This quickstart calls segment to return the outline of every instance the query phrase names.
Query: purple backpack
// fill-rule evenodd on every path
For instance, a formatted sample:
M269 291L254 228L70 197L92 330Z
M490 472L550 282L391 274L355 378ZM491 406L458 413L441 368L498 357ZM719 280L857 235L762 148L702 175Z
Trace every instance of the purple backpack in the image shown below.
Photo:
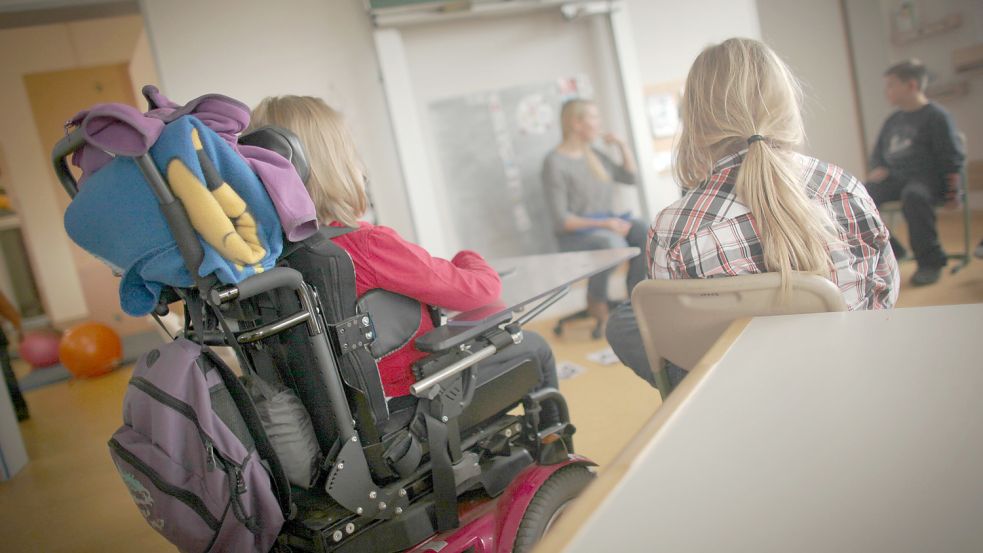
M182 337L142 356L134 370L124 399L123 424L109 441L111 455L136 504L148 523L180 550L187 552L250 551L269 552L284 522L285 502L277 497L285 481L250 401L235 374L211 351Z

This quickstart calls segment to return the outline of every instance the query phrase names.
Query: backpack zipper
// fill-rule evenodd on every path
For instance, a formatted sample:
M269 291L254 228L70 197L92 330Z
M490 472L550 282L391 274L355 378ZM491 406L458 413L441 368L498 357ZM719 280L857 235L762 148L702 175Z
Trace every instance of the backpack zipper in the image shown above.
M149 381L142 377L132 377L130 384L159 402L178 412L194 424L206 450L206 462L210 468L214 468L219 464L238 467L240 465L227 457L220 451L214 447L214 443L208 435L202 428L193 408L189 405L171 396L158 388Z
M109 442L110 449L124 461L146 476L154 486L166 494L179 500L198 515L212 531L217 531L220 527L220 523L209 511L200 497L191 492L172 485L164 480L158 473L120 444L114 437Z
M161 403L180 413L195 425L206 452L206 465L210 471L221 465L221 470L226 473L234 515L255 534L255 523L245 515L245 511L240 496L246 492L247 488L242 473L242 467L221 453L201 427L193 408L189 405L171 396L142 377L132 377L130 384Z

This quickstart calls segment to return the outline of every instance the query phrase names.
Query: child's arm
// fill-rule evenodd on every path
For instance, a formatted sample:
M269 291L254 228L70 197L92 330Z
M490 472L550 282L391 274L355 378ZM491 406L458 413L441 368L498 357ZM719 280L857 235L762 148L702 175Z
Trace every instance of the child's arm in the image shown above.
M946 183L945 198L948 205L955 206L959 204L960 198L960 172L965 161L965 154L964 147L953 122L948 114L942 113L936 120L931 130L931 143L936 157L942 165L942 169Z
M0 317L11 322L16 330L18 342L22 333L21 318L20 314L4 294L0 291Z
M885 130L888 124L886 122L885 125L881 130L869 161L869 171L867 177L867 182L879 182L887 178L888 172L883 154L885 135Z
M496 271L477 253L470 251L459 252L451 261L431 256L425 249L402 239L394 230L384 227L374 227L367 241L377 282L381 288L413 298L426 304L458 311L464 311L484 306L499 298L501 291L501 281Z
M930 131L931 141L933 152L941 165L942 172L946 175L958 175L962 168L965 161L965 154L964 147L951 117L945 113L941 113L935 119Z

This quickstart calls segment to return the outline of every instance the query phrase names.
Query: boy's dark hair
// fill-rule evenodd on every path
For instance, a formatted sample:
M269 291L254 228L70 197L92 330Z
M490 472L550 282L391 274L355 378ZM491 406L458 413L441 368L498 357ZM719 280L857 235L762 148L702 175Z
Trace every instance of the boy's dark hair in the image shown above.
M924 90L927 84L927 70L924 64L918 59L909 59L891 66L884 72L884 76L893 76L903 82L914 81L917 83L919 90Z

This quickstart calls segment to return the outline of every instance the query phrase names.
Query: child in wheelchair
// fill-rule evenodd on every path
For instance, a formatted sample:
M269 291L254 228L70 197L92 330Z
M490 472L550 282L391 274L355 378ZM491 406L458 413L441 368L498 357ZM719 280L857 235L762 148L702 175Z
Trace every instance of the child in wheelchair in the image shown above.
M253 551L428 551L428 543L442 543L447 552L528 551L561 507L590 480L589 460L572 454L572 425L557 386L555 362L546 341L520 327L546 304L513 322L509 314L455 335L430 306L461 312L489 305L499 296L501 285L496 272L475 252L461 252L450 261L438 260L389 229L356 221L367 207L364 178L352 140L338 113L316 98L283 97L263 100L238 145L274 151L300 175L323 226L313 236L281 246L268 197L257 192L259 172L245 170L234 140L209 126L217 120L181 110L143 150L122 152L89 173L83 189L68 170L65 156L91 160L93 149L106 149L97 132L125 129L142 115L99 112L96 126L80 125L54 148L55 171L73 199L65 218L71 238L124 274L121 301L136 283L165 315L171 302L181 301L185 315L183 336L139 359L124 402L124 424L110 442L117 468L148 523L183 550ZM313 452L314 477L288 481L285 461L292 453L279 448L272 435L301 438L305 426ZM262 414L256 389L293 394L307 425L281 419L276 429ZM259 231L265 257L250 267L219 256L226 237L251 239ZM210 94L190 104L241 117L240 103ZM207 346L232 346L243 371L239 379ZM153 233L117 232L142 225L152 227ZM170 140L190 132L193 144ZM132 198L124 206L117 200L122 189ZM163 96L145 91L152 107ZM154 236L156 244L140 244L141 236ZM225 273L205 271L207 260ZM174 172L176 158L186 170ZM189 470L203 480L186 479Z
M411 365L427 355L414 347L415 340L435 328L427 307L432 306L454 311L467 311L488 305L498 298L502 287L499 276L478 253L462 250L449 261L432 256L424 249L405 240L393 229L358 220L368 207L368 200L364 186L365 178L351 135L340 114L319 98L295 96L267 97L252 112L251 130L271 125L293 131L307 148L310 176L306 184L321 224L355 229L334 239L351 257L354 264L357 293L360 298L374 290L385 290L417 300L420 306L416 329L410 340L394 351L387 352L377 363L387 398L407 396L414 380ZM543 337L525 330L523 341L507 349L493 359L476 366L478 373L493 372L523 356L534 356L540 361L541 385L556 388L558 384L554 357ZM556 422L556 410L544 405L544 421Z

